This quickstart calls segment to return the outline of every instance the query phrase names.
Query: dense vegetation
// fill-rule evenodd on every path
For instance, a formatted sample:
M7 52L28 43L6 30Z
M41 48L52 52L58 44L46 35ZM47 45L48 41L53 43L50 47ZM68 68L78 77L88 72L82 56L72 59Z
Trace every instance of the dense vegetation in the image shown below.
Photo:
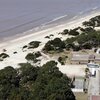
M92 18L88 21L83 22L83 25L87 27L87 26L95 28L93 27L100 27L100 15L97 16Z
M45 51L48 52L53 50L54 51L63 51L64 49L69 50L78 51L84 49L89 49L96 48L100 46L100 31L95 30L94 28L96 27L100 27L100 16L95 16L97 17L92 18L88 21L86 21L82 23L85 27L86 28L78 27L73 29L67 30L69 29L65 29L63 32L59 33L63 35L67 36L65 35L70 35L74 37L68 38L66 40L62 41L60 39L56 38L55 39L48 42L46 44L44 48Z
M78 26L78 28L67 30L69 29L66 29L62 32L60 33L63 35L71 35L75 36L79 35L79 32L77 31L79 28Z
M29 43L28 46L29 50L31 48L37 48L41 42L37 41L33 41Z
M51 50L56 51L62 52L64 49L69 50L78 51L84 49L90 49L95 48L100 46L100 31L97 31L90 27L82 28L80 26L80 28L72 29L74 30L73 33L74 37L68 38L66 40L62 41L61 39L57 38L56 38L53 40L48 41L44 47L43 51L44 49L46 52L53 51ZM77 31L76 29L80 30L81 32L81 34L77 34L76 35ZM75 35L74 33L75 30Z
M90 28L86 28L82 30L85 30L79 35L75 37L69 38L65 40L66 48L68 50L73 49L71 50L78 51L84 49L90 49L95 48L100 46L100 32L98 31L96 31Z
M30 53L26 55L25 59L28 61L32 61L34 63L38 62L38 57L42 56L41 55L41 53L39 52L33 53L35 52L31 53Z
M65 44L60 38L56 38L53 40L51 40L46 43L43 49L43 50L47 52L52 51L56 51L60 52L63 51L64 47L65 49Z
M71 90L70 86L70 82L71 82L69 78L61 73L58 69L57 67L57 63L55 61L51 61L49 62L48 62L41 67L35 67L28 63L22 63L20 64L21 68L17 69L15 69L10 66L3 68L5 69L0 70L0 100L75 100L75 97Z
M69 35L73 36L72 38L68 38L64 41L63 42L60 38L56 38L53 40L48 41L44 47L43 50L47 52L52 51L58 51L60 52L64 50L64 49L69 50L78 51L84 49L90 49L95 48L100 46L100 31L97 31L93 28L95 27L99 27L100 25L100 16L95 16L97 17L92 18L88 21L86 21L82 23L85 27L85 28L78 27L73 29L67 30L69 29L66 29L62 32L59 34L65 35Z
M0 61L2 61L6 58L10 56L9 55L5 53L1 53L0 56Z
M27 45L23 46L23 49L28 48L29 49L33 49L38 47L41 42L39 41L33 41L31 42Z
M65 65L66 61L66 59L69 57L67 56L62 56L64 57L59 57L58 60L61 64L61 65Z

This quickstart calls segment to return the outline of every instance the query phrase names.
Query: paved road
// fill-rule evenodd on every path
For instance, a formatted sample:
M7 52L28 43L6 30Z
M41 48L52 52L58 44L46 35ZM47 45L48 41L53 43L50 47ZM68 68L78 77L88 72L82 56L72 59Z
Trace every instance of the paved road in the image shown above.
M75 88L78 89L82 89L83 91L83 85L84 79L79 78L81 79L76 78L75 81Z
M96 69L96 76L95 77L91 77L89 78L89 82L88 95L99 95L100 91L100 73L99 69Z

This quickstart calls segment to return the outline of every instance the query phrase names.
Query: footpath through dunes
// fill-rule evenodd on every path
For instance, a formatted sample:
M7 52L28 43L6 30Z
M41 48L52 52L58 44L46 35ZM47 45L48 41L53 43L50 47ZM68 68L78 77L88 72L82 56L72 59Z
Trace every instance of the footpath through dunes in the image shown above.
M6 66L13 66L18 67L17 64L22 62L26 62L25 57L29 52L29 51L22 52L24 51L22 51L22 47L28 44L29 42L34 41L39 41L41 42L40 47L37 48L32 51L38 50L36 51L41 51L41 50L43 47L50 39L45 38L45 37L50 35L51 34L55 35L51 38L51 39L55 38L60 37L63 39L70 37L67 34L66 37L60 34L57 33L64 31L62 30L67 29L72 29L74 28L82 25L82 22L89 20L91 18L96 16L100 14L100 12L95 12L83 17L76 20L74 20L68 23L64 23L64 24L49 28L46 29L35 33L30 33L32 34L27 35L17 38L13 38L10 40L4 42L0 44L0 53L4 52L3 51L3 49L6 49L7 50L6 53L9 54L10 57L5 60L1 62L0 61L0 66L3 66L0 68L4 68ZM17 52L16 56L15 54L14 56L13 52Z

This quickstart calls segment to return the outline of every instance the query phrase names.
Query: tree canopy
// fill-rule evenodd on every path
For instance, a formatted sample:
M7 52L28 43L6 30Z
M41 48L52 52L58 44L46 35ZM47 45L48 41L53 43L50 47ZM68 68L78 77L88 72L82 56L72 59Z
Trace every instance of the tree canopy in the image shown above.
M57 66L57 62L53 61L52 61L47 62L47 63L40 67L32 66L31 64L27 63L23 63L19 64L21 67L17 69L12 68L14 67L9 66L4 68L5 69L0 70L0 100L75 100L75 97L72 91L71 90L70 79L65 75L60 72Z
M53 40L51 40L46 43L43 49L43 50L47 52L52 51L59 51L59 52L63 50L65 48L65 44L60 38L56 38Z

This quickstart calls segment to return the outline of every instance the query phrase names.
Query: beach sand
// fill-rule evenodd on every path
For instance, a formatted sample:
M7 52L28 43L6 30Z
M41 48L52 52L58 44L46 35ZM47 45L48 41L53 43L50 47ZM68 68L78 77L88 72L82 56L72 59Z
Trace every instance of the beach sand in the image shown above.
M23 63L28 62L25 59L25 57L30 51L23 52L22 49L23 46L28 44L29 42L34 41L40 41L41 43L39 47L31 51L33 52L37 51L41 51L41 50L45 44L49 39L45 38L45 36L50 36L48 35L52 34L55 36L50 39L54 39L56 37L61 37L63 40L69 37L70 36L65 35L67 36L64 36L60 34L58 36L58 33L63 31L65 29L72 29L79 26L82 26L82 22L86 21L93 17L95 17L95 16L100 14L100 12L95 12L91 14L83 17L79 19L71 21L71 22L60 25L53 27L40 31L27 35L17 38L15 38L11 40L6 41L0 44L0 53L4 52L3 51L3 49L6 49L7 50L6 53L9 54L10 57L5 59L5 60L0 62L0 69L1 69L7 66L11 66L15 68L19 67L18 64L19 63ZM43 63L47 61L51 59L48 58L46 59L42 58L41 61L42 64L40 65L45 64ZM16 50L17 54L13 54L13 52L15 52ZM77 74L79 70L79 74L80 74L80 70L79 69L77 72ZM70 66L71 68L71 65ZM83 76L83 73L82 74Z

